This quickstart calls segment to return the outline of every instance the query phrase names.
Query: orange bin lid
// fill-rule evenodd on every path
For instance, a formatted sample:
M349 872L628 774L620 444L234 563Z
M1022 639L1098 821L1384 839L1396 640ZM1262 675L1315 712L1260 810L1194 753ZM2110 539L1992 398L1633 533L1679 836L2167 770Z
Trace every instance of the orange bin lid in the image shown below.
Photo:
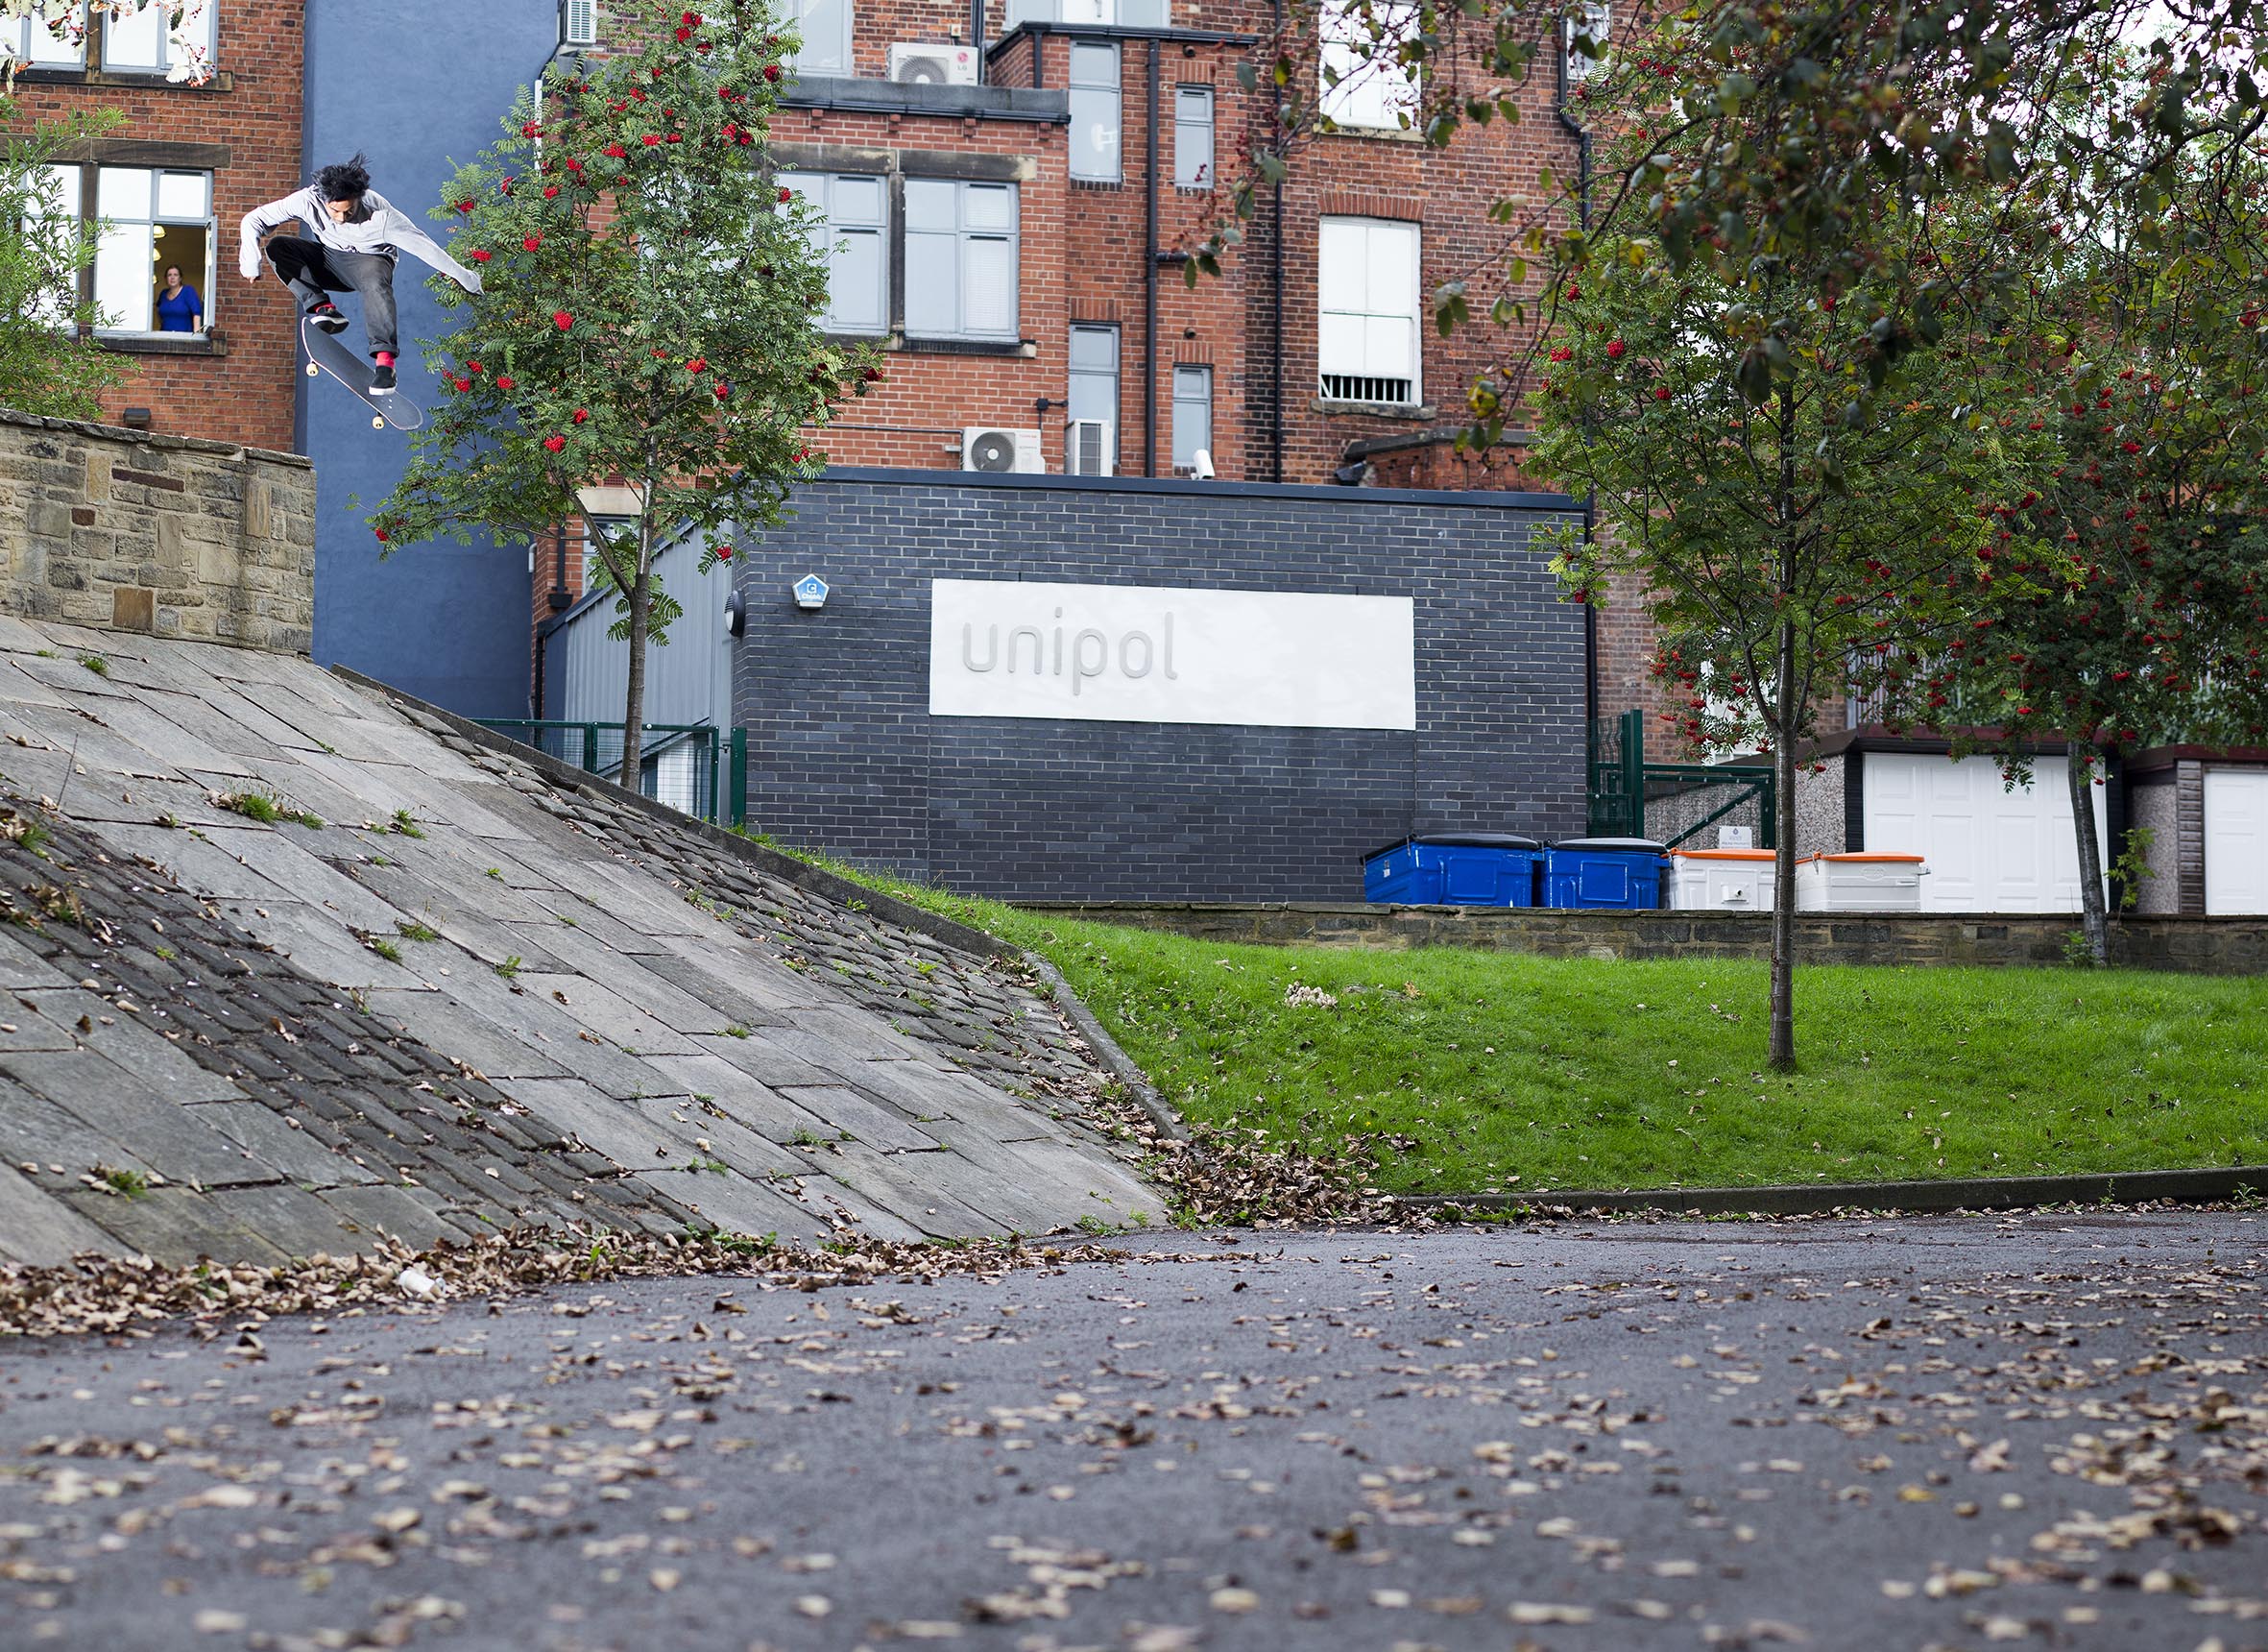
M1774 851L1767 849L1710 849L1689 850L1677 849L1670 852L1674 859L1719 860L1730 861L1770 862L1775 859Z

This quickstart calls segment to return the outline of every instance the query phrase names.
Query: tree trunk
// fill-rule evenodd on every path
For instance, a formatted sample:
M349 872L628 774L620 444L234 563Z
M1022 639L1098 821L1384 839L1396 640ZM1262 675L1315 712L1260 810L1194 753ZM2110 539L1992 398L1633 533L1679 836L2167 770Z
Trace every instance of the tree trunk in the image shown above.
M1798 532L1795 513L1795 411L1792 386L1783 382L1778 389L1779 521L1782 549L1777 590L1781 606L1776 650L1774 754L1775 785L1775 854L1770 996L1770 1065L1773 1071L1792 1071L1796 1064L1793 1015L1793 975L1795 962L1796 743L1799 716L1796 652L1796 621L1789 605L1793 603Z
M1795 960L1796 776L1795 721L1795 621L1785 618L1781 622L1777 652L1778 683L1775 688L1779 725L1773 750L1775 836L1770 999L1770 1066L1776 1071L1792 1071L1796 1064L1793 1018L1793 978Z
M2099 967L2108 963L2108 912L2100 845L2092 804L2092 763L2073 744L2066 758L2067 782L2074 816L2085 940L2093 964Z
M628 670L621 765L618 777L620 784L631 790L640 790L644 691L652 585L651 565L653 524L650 510L640 515L635 578L629 594Z

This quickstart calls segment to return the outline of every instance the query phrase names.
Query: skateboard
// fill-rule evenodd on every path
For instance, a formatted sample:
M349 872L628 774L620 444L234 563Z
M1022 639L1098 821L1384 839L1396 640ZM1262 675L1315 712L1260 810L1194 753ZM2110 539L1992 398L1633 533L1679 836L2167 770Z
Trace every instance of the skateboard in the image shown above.
M302 345L308 357L305 372L310 377L326 372L373 408L373 428L381 428L388 424L406 431L421 428L424 419L422 410L399 390L382 396L372 393L374 364L349 350L337 336L314 326L311 319L303 316L300 324Z

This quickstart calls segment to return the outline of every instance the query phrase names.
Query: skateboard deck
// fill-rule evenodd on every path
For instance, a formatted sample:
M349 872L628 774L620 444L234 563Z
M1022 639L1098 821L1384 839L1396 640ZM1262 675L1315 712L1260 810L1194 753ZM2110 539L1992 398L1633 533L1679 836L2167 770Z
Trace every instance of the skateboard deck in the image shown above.
M404 431L420 429L424 420L422 410L399 390L382 396L371 392L374 365L348 349L337 336L314 326L311 319L303 316L301 323L302 343L308 358L305 371L311 377L321 372L330 375L373 409L374 428L389 424Z

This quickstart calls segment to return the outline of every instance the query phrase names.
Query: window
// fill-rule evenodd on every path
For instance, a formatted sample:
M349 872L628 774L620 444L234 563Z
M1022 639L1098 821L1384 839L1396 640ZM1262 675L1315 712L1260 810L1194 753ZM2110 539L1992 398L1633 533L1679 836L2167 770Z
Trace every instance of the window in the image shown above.
M1566 79L1570 83L1581 82L1598 69L1608 41L1611 24L1610 7L1602 0L1580 6L1564 20Z
M63 36L59 39L44 20L36 18L12 18L0 22L0 42L14 60L31 67L81 67L85 61L84 35L86 19L83 6L64 26Z
M1210 461L1212 443L1212 396L1213 369L1209 366L1176 365L1172 377L1171 433L1172 466L1178 472L1193 470L1198 450L1206 452Z
M1117 428L1119 420L1119 370L1120 331L1116 326L1074 326L1070 332L1067 417L1071 422L1100 421L1107 431L1103 455L1105 472L1115 472Z
M1012 32L1023 23L1120 25L1127 28L1163 29L1170 26L1169 0L1007 0L1006 30Z
M133 73L168 73L182 61L179 47L171 40L168 26L170 7L159 0L128 16L112 16L106 21L102 56L104 69ZM209 60L215 47L215 12L219 0L187 0L182 28L183 37Z
M1418 401L1419 355L1418 329L1419 233L1416 224L1359 218L1324 218L1318 227L1319 392L1327 400L1409 405Z
M1174 108L1174 182L1179 188L1211 189L1214 185L1215 134L1214 89L1208 85L1183 85L1176 88Z
M1320 18L1320 112L1339 127L1401 130L1417 104L1416 70L1396 61L1396 47L1405 35L1418 26L1415 6L1359 0L1327 0Z
M148 332L155 329L154 306L166 266L180 266L185 283L198 289L210 322L215 228L211 210L211 174L201 172L105 166L99 169L95 217L102 220L94 270L94 297L105 331Z
M825 330L837 333L881 334L888 331L888 224L886 180L875 175L838 175L782 172L777 181L811 203L823 214L829 267L829 306L821 322Z
M83 170L80 166L43 165L32 182L35 194L27 210L24 231L27 236L60 248L54 258L43 254L36 260L44 267L60 267L68 262L60 249L83 244ZM66 272L65 279L28 296L26 314L44 325L59 329L72 328L80 305L77 281Z
M792 68L801 75L852 77L852 0L789 0L784 8L800 36L800 45L791 61Z
M1121 97L1119 47L1114 43L1075 41L1071 45L1069 85L1070 122L1070 176L1074 180L1114 182L1121 181Z
M908 336L1014 342L1018 337L1018 190L1016 184L911 179L905 181L905 320Z

